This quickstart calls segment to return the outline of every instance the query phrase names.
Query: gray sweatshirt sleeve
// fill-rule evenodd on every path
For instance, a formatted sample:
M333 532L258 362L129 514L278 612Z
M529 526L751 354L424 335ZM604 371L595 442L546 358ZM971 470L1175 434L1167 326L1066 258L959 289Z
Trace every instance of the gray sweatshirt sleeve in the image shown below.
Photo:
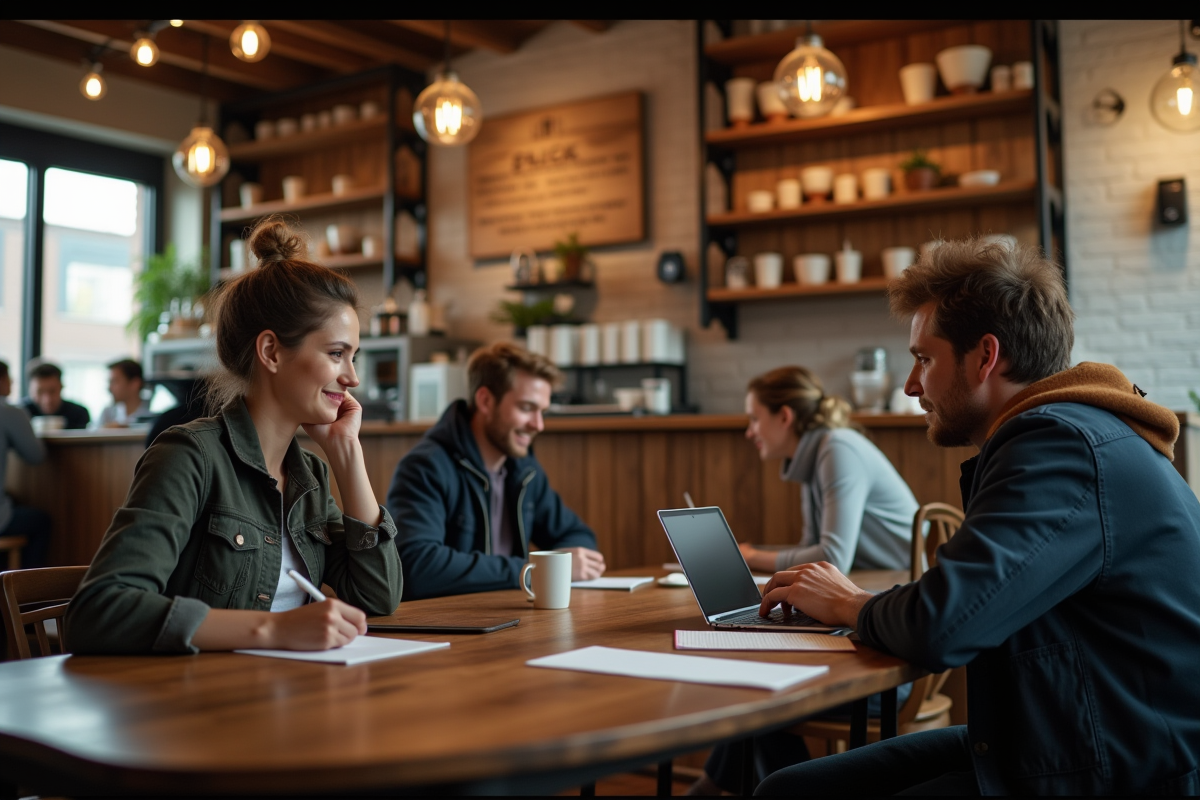
M822 499L820 517L814 512L811 519L816 540L815 544L782 550L776 556L776 568L782 570L797 564L826 561L837 567L843 574L848 573L853 562L862 528L867 497L870 489L870 478L864 464L850 445L832 438L826 440L819 452L813 478L813 487Z
M3 432L8 444L23 461L34 465L39 464L45 459L45 448L43 442L35 435L29 418L21 409L5 405L2 410Z

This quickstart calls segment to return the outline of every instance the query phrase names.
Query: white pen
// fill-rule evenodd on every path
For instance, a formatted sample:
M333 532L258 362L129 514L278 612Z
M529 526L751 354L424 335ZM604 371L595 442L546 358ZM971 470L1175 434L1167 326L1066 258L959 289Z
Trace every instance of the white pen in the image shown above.
M328 599L318 588L303 576L293 569L288 569L288 575L317 602L322 602Z
M684 491L683 495L686 503L689 508L696 508L696 507L688 491Z

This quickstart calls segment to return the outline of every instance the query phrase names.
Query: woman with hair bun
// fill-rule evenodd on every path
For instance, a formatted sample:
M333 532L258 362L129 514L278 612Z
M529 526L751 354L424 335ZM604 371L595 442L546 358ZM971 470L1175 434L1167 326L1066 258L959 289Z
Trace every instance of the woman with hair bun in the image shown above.
M278 217L259 222L248 240L261 265L216 290L212 317L221 372L209 379L210 416L165 430L139 461L126 502L116 515L65 617L65 646L74 653L189 653L246 648L321 650L342 646L366 631L366 615L390 615L401 600L402 580L393 520L373 497L358 436L363 410L348 390L359 384L352 361L360 340L356 289L350 280L305 259L304 239ZM333 588L338 599L313 603L289 571ZM323 451L329 464L301 448L295 436L301 427ZM341 509L330 491L330 470L341 492Z
M818 377L804 367L787 365L754 378L748 385L745 408L750 421L745 436L754 443L762 460L782 459L781 479L801 484L803 524L803 539L797 547L768 551L742 543L741 549L751 569L772 573L797 564L828 561L845 574L852 569L908 569L911 555L911 524L919 505L908 486L876 445L852 427L849 404L841 398L826 395Z

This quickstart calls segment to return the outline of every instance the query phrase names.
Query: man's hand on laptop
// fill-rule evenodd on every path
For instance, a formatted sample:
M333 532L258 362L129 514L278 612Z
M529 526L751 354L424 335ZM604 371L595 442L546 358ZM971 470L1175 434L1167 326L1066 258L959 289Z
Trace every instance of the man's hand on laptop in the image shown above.
M596 551L582 547L566 548L562 551L572 553L572 581L578 581L592 580L602 576L605 571L606 567L603 555Z
M856 627L859 612L872 595L856 586L835 567L825 561L795 566L789 570L775 573L765 588L759 614L767 617L776 605L782 604L785 614L794 608L826 624Z

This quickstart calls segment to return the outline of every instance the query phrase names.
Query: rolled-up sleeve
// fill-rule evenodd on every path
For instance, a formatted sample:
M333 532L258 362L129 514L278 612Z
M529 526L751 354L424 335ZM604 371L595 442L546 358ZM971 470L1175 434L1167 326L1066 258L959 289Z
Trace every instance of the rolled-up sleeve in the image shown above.
M380 506L381 522L376 527L344 514L330 494L326 507L326 523L333 544L327 548L325 572L321 579L335 590L338 598L376 616L389 615L400 605L403 589L403 577L399 553L393 542L397 534L397 528L391 515L385 507ZM327 469L321 461L320 469Z

